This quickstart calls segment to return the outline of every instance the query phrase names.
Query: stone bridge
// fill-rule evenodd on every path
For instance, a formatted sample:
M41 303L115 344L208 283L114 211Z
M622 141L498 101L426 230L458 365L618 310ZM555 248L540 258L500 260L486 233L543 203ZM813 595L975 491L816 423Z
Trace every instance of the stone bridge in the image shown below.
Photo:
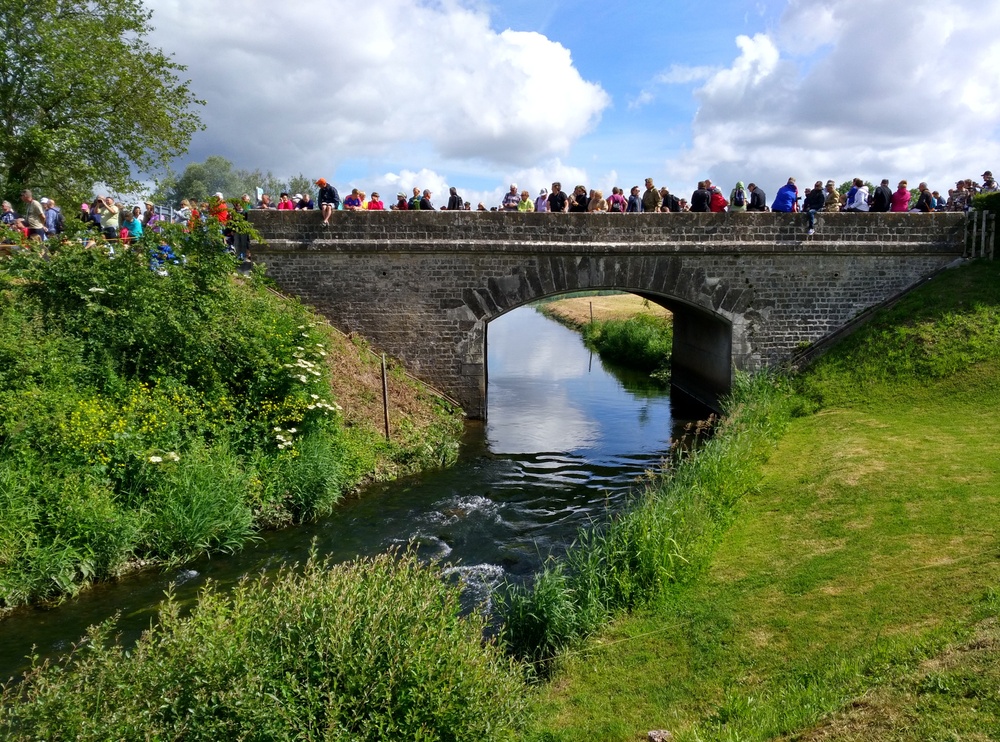
M756 370L779 363L843 327L862 312L894 297L963 255L965 217L961 214L824 214L818 219L817 234L807 237L804 215L763 213L601 215L476 212L335 212L328 227L321 225L319 212L251 211L250 220L266 241L253 252L282 290L300 297L345 332L357 332L400 360L417 376L453 396L473 419L486 415L486 350L489 321L506 312L545 297L578 290L615 289L634 293L669 309L674 314L673 382L677 387L710 404L730 389L734 369Z

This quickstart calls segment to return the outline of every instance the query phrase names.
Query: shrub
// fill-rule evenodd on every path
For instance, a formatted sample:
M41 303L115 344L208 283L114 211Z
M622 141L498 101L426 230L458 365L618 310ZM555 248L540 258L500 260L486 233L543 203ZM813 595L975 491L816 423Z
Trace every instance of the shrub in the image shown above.
M669 368L672 340L672 324L670 319L648 315L639 315L622 320L611 320L591 323L583 327L584 340L597 351L604 359L643 371L652 372Z
M153 234L110 259L105 249L66 242L46 260L24 253L0 263L0 507L0 608L75 590L87 582L114 574L130 559L175 562L209 551L238 549L260 527L310 519L329 513L343 492L371 473L383 456L425 462L424 440L386 445L361 426L346 428L331 393L326 331L305 307L267 292L260 277L234 277L235 260L221 249L217 224L206 229L166 234L181 261L165 265L165 276L151 270L149 251L161 238ZM437 447L439 432L432 430L428 439Z
M5 688L0 702L0 728L8 739L248 739L407 740L518 739L526 716L526 697L520 671L494 644L482 642L483 618L460 616L459 589L446 584L435 568L420 564L413 555L382 557L335 566L311 557L301 574L285 567L273 577L247 581L225 596L209 587L189 616L182 618L179 604L170 596L160 609L160 620L129 653L112 640L112 624L92 629L87 642L60 665L37 665L19 686Z

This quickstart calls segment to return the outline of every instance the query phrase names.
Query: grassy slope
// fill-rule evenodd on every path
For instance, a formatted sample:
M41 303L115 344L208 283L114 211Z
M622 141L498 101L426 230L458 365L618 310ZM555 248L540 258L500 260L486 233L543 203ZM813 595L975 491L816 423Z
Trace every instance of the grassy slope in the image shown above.
M981 263L947 275L897 307L892 316L865 329L821 363L802 383L807 406L819 400L821 409L794 421L767 466L762 491L748 502L717 553L710 570L669 605L625 618L582 653L568 658L564 670L539 698L541 737L551 739L628 740L651 729L668 728L688 739L765 739L781 736L815 739L926 739L953 732L969 739L1000 737L1000 700L996 693L998 646L993 617L1000 607L993 591L1000 577L995 523L1000 519L1000 445L995 414L1000 399L1000 342L1000 266Z

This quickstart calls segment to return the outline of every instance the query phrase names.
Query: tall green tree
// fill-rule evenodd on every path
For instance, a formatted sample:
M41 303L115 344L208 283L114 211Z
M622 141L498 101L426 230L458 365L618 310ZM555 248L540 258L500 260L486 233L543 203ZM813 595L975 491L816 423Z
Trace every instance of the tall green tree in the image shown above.
M0 0L0 191L11 197L24 187L43 188L58 194L89 192L98 181L118 191L138 189L138 178L163 166L186 149L192 134L202 126L195 108L201 104L182 75L186 68L146 41L152 15L139 0Z

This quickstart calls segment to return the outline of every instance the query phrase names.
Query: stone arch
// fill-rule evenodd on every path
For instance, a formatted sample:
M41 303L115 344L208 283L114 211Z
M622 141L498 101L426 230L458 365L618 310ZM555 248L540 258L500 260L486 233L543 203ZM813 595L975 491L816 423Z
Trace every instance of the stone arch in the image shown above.
M490 321L512 310L547 297L576 291L613 289L632 293L666 307L674 316L674 351L672 355L672 382L675 387L704 403L717 408L718 398L731 390L733 367L743 367L749 358L749 339L746 320L742 314L752 301L752 289L730 287L726 282L709 275L703 267L686 267L679 256L594 257L550 254L512 267L508 275L488 277L482 286L463 290L463 308L471 322L461 345L463 374L475 375L481 406L481 416L485 416L487 326Z

